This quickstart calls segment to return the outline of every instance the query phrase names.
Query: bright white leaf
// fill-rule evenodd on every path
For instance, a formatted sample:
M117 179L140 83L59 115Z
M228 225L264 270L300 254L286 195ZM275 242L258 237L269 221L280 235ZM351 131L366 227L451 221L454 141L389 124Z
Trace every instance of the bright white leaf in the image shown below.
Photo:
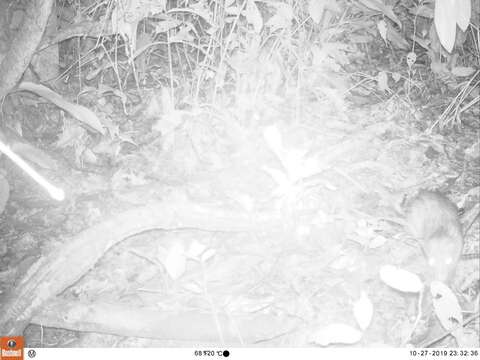
M358 325L362 330L366 330L370 324L372 319L373 313L373 305L371 301L365 291L362 291L360 298L354 302L353 307L353 312Z
M322 184L325 188L326 189L332 191L337 191L338 189L339 188L330 182L331 181L325 180Z
M200 257L201 254L206 250L206 246L198 241L196 240L194 240L190 245L188 248L187 252L186 250L186 255L187 257L195 259Z
M377 75L377 86L380 91L386 91L389 89L388 82L388 77L386 73L382 71L380 71Z
M163 265L164 265L167 272L170 276L174 280L178 278L185 273L186 265L186 258L184 248L182 244L178 243L169 248L169 249Z
M360 331L348 325L342 324L331 324L317 331L310 335L309 340L314 343L322 346L326 346L332 344L354 344L361 340L363 333Z
M375 249L380 247L384 245L387 241L387 240L384 236L380 235L376 235L368 244L368 247L371 249Z
M387 25L385 21L384 20L380 20L377 24L377 28L382 38L386 43L387 41Z
M463 323L463 319L462 310L455 295L447 285L439 281L433 281L430 285L430 289L432 296L434 309L437 316L444 329L448 331Z
M445 49L450 53L454 46L456 34L456 4L456 0L436 0L435 3L434 20L435 28L437 32L440 42Z
M397 290L404 292L408 292L417 293L423 290L424 285L420 278L417 275L403 269L401 269L391 265L383 265L380 270L380 276L381 280L389 286Z
M456 7L457 11L456 16L456 22L462 31L466 31L467 28L469 24L471 15L471 0L456 0Z

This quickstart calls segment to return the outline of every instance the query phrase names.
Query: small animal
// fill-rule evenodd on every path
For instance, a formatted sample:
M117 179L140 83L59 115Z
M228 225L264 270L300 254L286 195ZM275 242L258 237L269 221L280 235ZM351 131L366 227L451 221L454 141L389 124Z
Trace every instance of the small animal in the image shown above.
M406 226L411 233L420 243L423 252L428 262L429 270L428 278L432 280L439 280L447 283L451 282L455 272L456 267L461 256L464 242L463 238L462 225L459 219L457 206L445 196L437 192L421 190L410 202L407 206L406 215Z

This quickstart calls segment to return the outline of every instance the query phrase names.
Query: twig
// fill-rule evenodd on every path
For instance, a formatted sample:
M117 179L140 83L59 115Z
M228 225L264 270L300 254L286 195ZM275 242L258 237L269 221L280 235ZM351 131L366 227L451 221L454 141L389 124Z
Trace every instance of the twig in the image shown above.
M408 339L410 340L413 334L419 323L422 316L422 306L424 295L425 290L423 288L419 295L418 302L418 313L416 318L409 335L406 339Z
M461 326L463 327L470 323L471 322L476 318L480 316L480 312L477 311L477 312L463 322L463 324L445 332L441 335L435 339L428 342L429 343L424 343L419 347L426 348L431 347L431 346L445 338L450 335Z

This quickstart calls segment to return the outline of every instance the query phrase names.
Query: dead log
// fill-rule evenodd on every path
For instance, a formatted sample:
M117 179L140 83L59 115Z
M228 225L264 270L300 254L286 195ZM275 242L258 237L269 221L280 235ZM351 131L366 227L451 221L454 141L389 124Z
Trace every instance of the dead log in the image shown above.
M257 216L253 218L246 213L219 209L208 205L203 206L184 200L166 200L166 201L132 209L111 217L67 240L39 259L33 265L18 283L17 287L9 294L0 314L0 333L6 335L21 334L32 318L42 307L47 300L59 294L65 289L72 285L94 266L97 261L114 245L131 236L148 230L157 229L173 230L178 229L192 228L217 232L245 232L256 231L272 227L272 220L267 216Z

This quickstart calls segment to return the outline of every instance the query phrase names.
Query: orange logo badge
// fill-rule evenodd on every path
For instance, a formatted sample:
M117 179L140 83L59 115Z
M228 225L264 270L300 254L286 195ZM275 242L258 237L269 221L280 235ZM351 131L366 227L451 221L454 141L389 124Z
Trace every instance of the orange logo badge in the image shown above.
M0 360L24 360L23 352L24 354L24 338L20 336L12 336L10 337L0 337Z

